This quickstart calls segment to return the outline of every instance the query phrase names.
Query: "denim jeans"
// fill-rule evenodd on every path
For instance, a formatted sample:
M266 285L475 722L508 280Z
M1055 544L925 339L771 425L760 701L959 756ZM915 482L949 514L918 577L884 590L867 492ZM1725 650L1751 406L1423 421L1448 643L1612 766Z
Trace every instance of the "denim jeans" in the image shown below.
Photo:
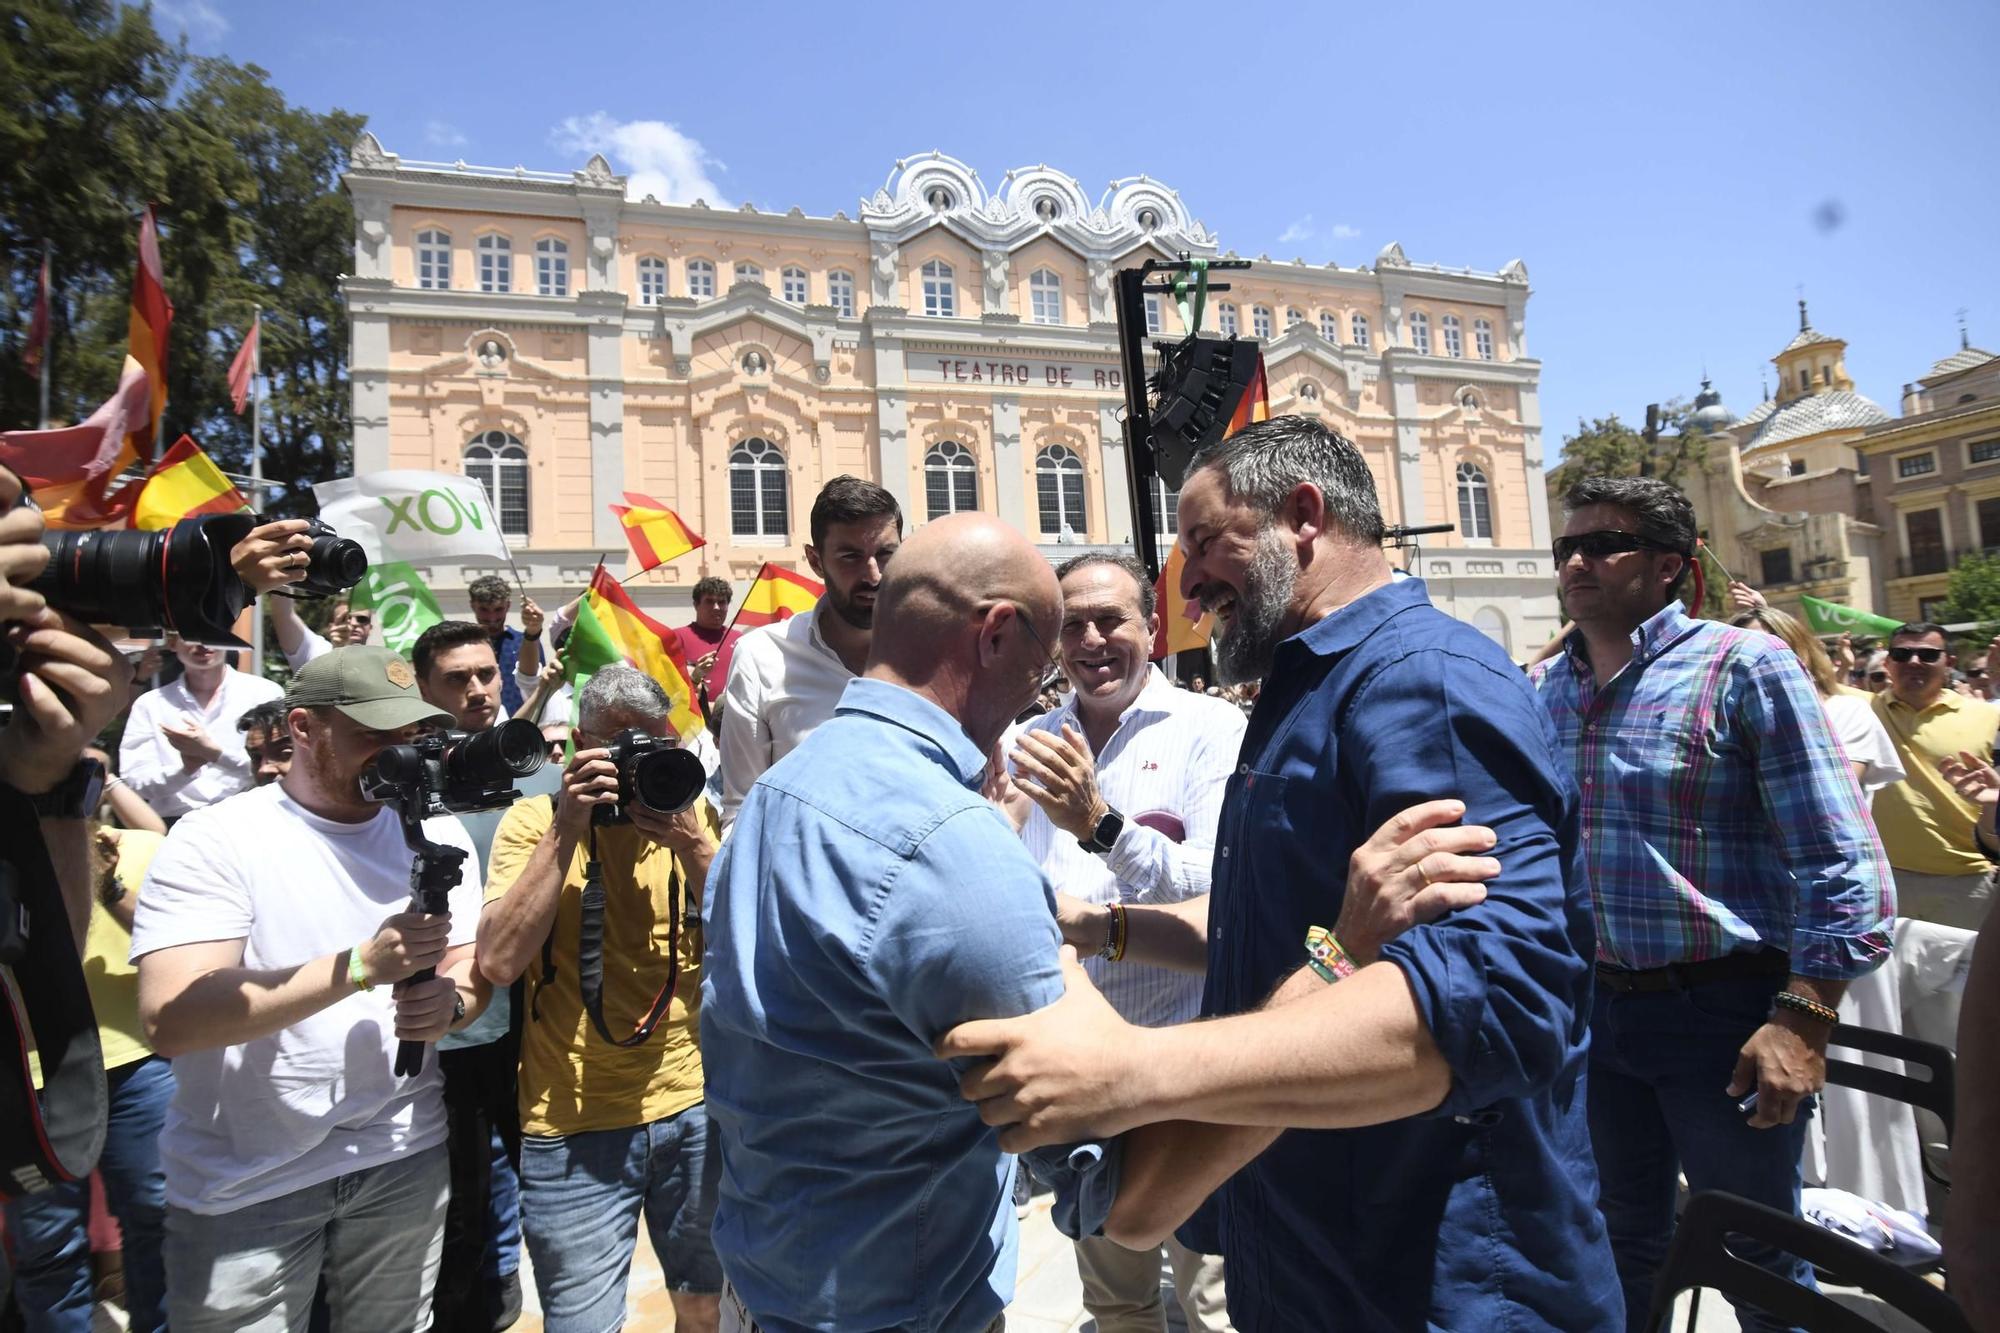
M122 1229L127 1308L133 1333L156 1333L165 1327L164 1288L161 1242L165 1211L163 1175L157 1148L165 1113L175 1088L169 1062L150 1057L108 1071L109 1113L105 1143L98 1165L112 1211ZM15 1284L26 1327L31 1333L88 1333L92 1325L93 1275L87 1229L90 1189L87 1179L7 1202L5 1212L14 1247Z
M1628 1331L1644 1330L1655 1281L1673 1234L1678 1172L1685 1172L1691 1191L1721 1189L1794 1215L1799 1211L1802 1149L1814 1099L1806 1098L1792 1124L1757 1130L1726 1092L1741 1048L1767 1018L1778 977L1723 981L1676 992L1616 994L1600 986L1596 995L1588 1083L1588 1112L1601 1186L1600 1201L1626 1302ZM1806 1287L1814 1286L1809 1263L1762 1247L1732 1246L1743 1257ZM1737 1308L1744 1330L1761 1331L1787 1328L1749 1307Z
M169 1318L174 1333L304 1333L311 1317L314 1293L323 1274L331 1328L337 1333L413 1333L426 1327L441 1254L449 1177L446 1149L441 1145L228 1213L199 1214L171 1206L167 1211L165 1257L174 1278L169 1291Z
M488 1279L500 1279L518 1272L522 1240L519 1177L517 1165L497 1130L491 1138L491 1197L489 1205L489 1242L483 1256L482 1270Z
M700 1294L719 1294L723 1277L710 1238L721 1163L709 1150L706 1108L699 1103L678 1114L640 1126L559 1136L523 1135L521 1169L523 1227L548 1333L606 1333L623 1325L636 1219L642 1211L668 1290Z

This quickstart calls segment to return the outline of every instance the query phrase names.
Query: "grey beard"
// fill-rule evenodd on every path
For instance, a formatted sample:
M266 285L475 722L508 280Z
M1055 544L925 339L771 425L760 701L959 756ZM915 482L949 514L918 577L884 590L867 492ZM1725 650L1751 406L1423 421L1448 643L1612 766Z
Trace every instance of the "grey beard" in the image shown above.
M1222 684L1235 685L1262 679L1269 674L1280 635L1278 630L1291 602L1298 571L1297 563L1273 527L1268 526L1259 533L1257 551L1245 572L1244 584L1230 623L1214 641L1214 661Z

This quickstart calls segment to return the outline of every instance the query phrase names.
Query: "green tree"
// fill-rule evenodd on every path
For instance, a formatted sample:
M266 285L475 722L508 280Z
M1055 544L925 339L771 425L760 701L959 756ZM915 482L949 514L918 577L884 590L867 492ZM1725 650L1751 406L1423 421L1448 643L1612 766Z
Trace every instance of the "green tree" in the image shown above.
M1952 572L1948 586L1947 599L1937 618L1943 623L1979 622L1988 625L2000 624L2000 556L1977 553L1962 557Z
M1690 406L1678 398L1662 406L1657 440L1648 442L1643 431L1627 426L1616 413L1590 421L1579 419L1577 431L1564 437L1560 462L1546 474L1550 499L1559 504L1565 491L1580 478L1591 476L1653 476L1676 486L1707 463L1708 439L1702 433L1685 428Z
M0 21L0 180L0 428L34 424L38 389L20 361L44 242L52 245L51 412L58 420L78 420L111 394L124 358L139 212L155 203L167 289L176 309L170 344L165 442L188 431L229 470L248 471L249 419L230 413L226 371L259 303L267 310L262 359L268 383L264 418L265 474L284 488L273 510L301 512L310 482L347 472L349 433L345 389L346 323L336 284L352 235L351 209L337 182L347 148L364 125L361 116L291 107L258 67L192 55L160 37L147 10L105 0L12 0Z

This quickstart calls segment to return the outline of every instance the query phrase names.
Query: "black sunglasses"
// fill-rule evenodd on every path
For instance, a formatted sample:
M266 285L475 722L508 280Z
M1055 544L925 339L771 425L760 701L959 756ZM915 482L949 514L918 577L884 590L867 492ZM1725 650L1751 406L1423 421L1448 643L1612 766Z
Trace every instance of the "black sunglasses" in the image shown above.
M1561 568L1572 556L1579 553L1591 560L1603 559L1614 555L1643 550L1683 554L1672 547L1633 533L1609 530L1601 530L1559 537L1553 542L1552 551L1556 565Z
M1907 663L1915 659L1927 664L1936 664L1944 657L1945 650L1941 648L1903 646L1888 648L1888 655L1890 659L1899 663Z

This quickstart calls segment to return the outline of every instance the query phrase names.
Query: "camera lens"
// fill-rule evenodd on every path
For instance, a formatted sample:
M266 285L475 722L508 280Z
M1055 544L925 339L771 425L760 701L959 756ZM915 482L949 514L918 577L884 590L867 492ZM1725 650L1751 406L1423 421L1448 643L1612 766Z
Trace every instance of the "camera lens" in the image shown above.
M365 576L370 564L359 542L342 537L320 520L312 519L306 533L311 537L306 576L292 587L296 593L309 596L331 595L353 587Z
M707 776L698 758L687 750L676 748L660 748L638 755L630 770L629 789L637 802L658 813L671 814L680 812L690 806L703 790Z
M120 625L136 633L169 629L189 641L239 649L248 646L232 634L233 624L250 599L249 589L235 574L228 560L230 551L258 522L252 515L213 515L184 521L158 531L67 531L44 534L43 543L52 558L31 586L57 608L88 622Z
M534 773L546 760L546 750L538 725L525 719L511 719L498 726L449 742L443 760L448 782L455 787L480 787L509 783L513 779Z

